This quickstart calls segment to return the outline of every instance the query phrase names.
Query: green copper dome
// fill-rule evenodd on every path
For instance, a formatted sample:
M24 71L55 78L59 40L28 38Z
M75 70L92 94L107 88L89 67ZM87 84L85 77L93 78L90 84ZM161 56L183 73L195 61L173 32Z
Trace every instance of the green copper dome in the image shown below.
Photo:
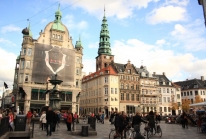
M79 41L76 41L75 48L82 48L81 39L79 35Z
M102 22L100 34L100 40L99 44L98 55L104 54L109 55L111 55L110 40L109 32L108 27L107 20L105 14L105 8L104 10L104 16Z
M18 58L15 60L19 60L20 59L20 55L16 57Z
M62 16L62 12L60 10L60 6L59 4L58 9L55 13L55 18L53 26L52 24L52 29L57 30L64 31L64 26L62 24L61 20Z

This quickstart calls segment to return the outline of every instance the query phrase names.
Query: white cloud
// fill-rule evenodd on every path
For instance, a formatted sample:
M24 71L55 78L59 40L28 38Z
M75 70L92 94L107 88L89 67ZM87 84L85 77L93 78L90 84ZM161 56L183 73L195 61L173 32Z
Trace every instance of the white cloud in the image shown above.
M96 63L95 59L91 58L93 59L87 58L83 58L83 62L84 66L83 71L84 73L85 71L87 76L90 72L95 72L96 70L95 64L96 65L95 61Z
M187 20L187 17L186 8L177 6L169 5L170 6L165 6L158 8L154 9L153 11L148 14L146 18L148 23L152 24L165 23L173 22L178 21L183 21Z
M76 30L81 31L87 29L88 25L88 23L87 22L83 20L79 22L75 22L74 19L73 15L66 15L63 20L64 20L64 24L68 27L68 30Z
M168 5L173 4L183 6L187 6L189 2L189 0L166 0L165 3L165 5Z
M96 43L91 43L87 46L90 48L95 48L95 49L99 47L99 42L94 42Z
M205 31L205 27L203 23L203 21L199 20L195 20L193 23L184 25L178 24L177 23L174 27L174 30L171 32L172 38L177 43L181 43L182 45L185 49L193 52L196 51L206 50L205 43L206 45L206 41L205 36L206 35Z
M167 42L163 39L159 40L157 40L156 43L157 46L161 46L165 44Z
M3 65L1 66L0 67L0 82L3 86L3 82L6 82L11 89L12 87L12 85L14 77L14 73L16 61L17 56L14 54L10 52L8 52L4 50L1 47L0 49L0 55L1 53L0 61L0 65Z
M98 18L102 17L103 14L104 4L106 8L106 17L115 16L120 19L126 18L133 15L133 13L135 9L146 8L150 2L156 2L159 0L126 0L128 1L120 0L106 0L102 1L98 0L90 0L88 5L88 1L83 0L78 2L75 1L77 0L62 0L61 2L64 4L71 4L76 3L72 6L76 8L78 7L83 9L90 14L94 15Z
M12 42L3 38L0 38L0 43L3 43L9 45L15 46L17 45Z
M17 27L16 26L11 24L12 25L3 26L1 29L2 34L3 33L12 32L21 31L21 28Z
M160 48L153 45L150 45L135 39L131 39L126 42L119 41L115 41L115 42L112 48L112 51L115 56L115 62L120 63L127 63L128 59L132 61L130 62L139 68L143 59L143 65L148 67L147 68L150 73L156 72L158 74L162 74L162 72L166 72L166 74L170 80L174 79L179 80L181 80L186 77L183 77L183 75L190 75L193 77L199 77L202 75L206 76L206 72L205 74L204 70L206 67L206 59L199 59L192 55L191 53L179 54L174 53L174 51L161 49ZM197 70L197 67L201 67L199 68Z

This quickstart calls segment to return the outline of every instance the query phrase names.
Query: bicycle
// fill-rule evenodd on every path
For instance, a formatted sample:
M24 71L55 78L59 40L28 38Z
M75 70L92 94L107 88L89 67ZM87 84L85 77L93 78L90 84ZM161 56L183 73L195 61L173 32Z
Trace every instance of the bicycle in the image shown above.
M141 133L140 128L142 124L138 124L140 125L136 125L134 126L133 135L134 139L145 139L144 135L145 136L146 135L142 134ZM136 131L139 130L137 137L136 136ZM139 127L138 128L138 126L139 126Z
M160 137L162 136L162 131L160 125L159 126L157 122L155 122L155 130L151 129L150 127L145 125L145 130L144 135L146 131L147 139L148 139L152 137L153 135L157 135ZM152 131L154 131L154 134L153 133Z
M133 132L130 128L126 128L125 127L126 131L122 130L124 131L121 133L117 130L113 128L112 128L109 134L109 139L115 139L120 138L120 139L124 138L124 132L126 135L125 134L126 139L134 139Z

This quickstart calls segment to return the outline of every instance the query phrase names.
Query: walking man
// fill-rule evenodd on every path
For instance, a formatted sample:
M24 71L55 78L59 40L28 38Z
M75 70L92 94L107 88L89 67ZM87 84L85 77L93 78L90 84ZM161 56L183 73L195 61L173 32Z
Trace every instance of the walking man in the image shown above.
M51 106L50 108L49 106L48 111L46 114L46 118L47 124L46 123L47 131L47 136L51 136L52 134L53 124L55 117L55 113L53 112Z

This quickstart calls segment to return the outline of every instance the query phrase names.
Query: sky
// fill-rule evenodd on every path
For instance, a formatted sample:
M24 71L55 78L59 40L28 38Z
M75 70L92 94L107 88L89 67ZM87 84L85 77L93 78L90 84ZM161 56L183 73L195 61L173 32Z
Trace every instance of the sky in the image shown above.
M169 80L173 81L180 81L188 79L200 78L200 76L206 76L206 72L203 71L206 69L206 31L202 6L198 4L198 0L34 0L30 1L26 0L12 0L8 1L0 0L0 14L1 12L0 24L0 95L3 90L3 82L7 83L10 89L12 89L16 58L20 53L23 36L21 30L28 26L28 18L30 23L34 39L37 39L40 31L44 29L47 24L54 21L54 16L59 4L62 12L62 23L66 25L73 40L73 46L80 36L84 49L83 63L84 67L83 69L87 74L95 71L95 57L97 56L101 26L104 13L104 6L110 35L110 40L112 52L114 56L114 62L119 63L126 64L129 59L136 67L145 66L150 73L156 72L156 74L160 74L165 73Z

